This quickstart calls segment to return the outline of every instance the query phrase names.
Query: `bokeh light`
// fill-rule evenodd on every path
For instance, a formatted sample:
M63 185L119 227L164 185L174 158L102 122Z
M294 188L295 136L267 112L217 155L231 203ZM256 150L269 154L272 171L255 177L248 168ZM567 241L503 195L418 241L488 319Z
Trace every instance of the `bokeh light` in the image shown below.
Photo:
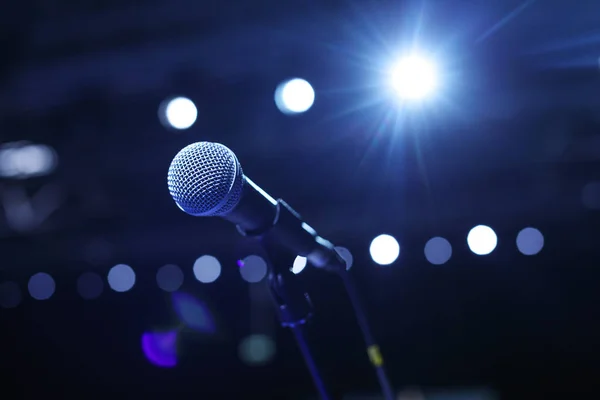
M159 116L161 121L166 125L178 130L184 130L190 128L196 121L198 113L195 104L189 99L185 97L177 97L164 102L163 102L159 108Z
M428 261L432 264L437 265L441 265L447 262L451 258L452 252L452 247L448 240L444 238L440 237L432 237L426 244L424 250L425 256Z
M255 334L247 337L240 343L238 351L240 359L245 363L252 366L257 366L264 365L271 361L275 355L276 351L276 346L274 340L267 336L262 334Z
M523 229L518 233L516 241L517 247L520 252L525 255L529 255L529 256L538 254L544 246L544 238L542 234L537 228L528 227Z
M267 274L268 267L266 261L262 257L255 255L249 255L239 262L239 270L241 275L244 280L250 283L255 283L259 282L264 279Z
M295 78L281 83L277 88L275 92L275 102L278 108L282 113L289 114L294 114L306 112L313 105L315 97L315 92L311 85L304 79Z
M487 255L491 253L496 247L497 243L497 238L496 234L493 229L488 226L482 225L478 225L471 229L467 237L467 243L470 249L474 254L481 255Z
M352 267L354 259L352 254L349 249L346 248L341 246L336 246L335 249L337 252L342 258L346 263L346 270L348 270Z
M172 331L164 332L147 332L142 335L141 342L143 352L148 361L154 365L160 367L168 368L176 366L177 362L177 345L178 333L177 329Z
M351 253L347 248L340 246L336 246L335 249L342 258L346 263L346 267L348 271L352 267L354 259ZM299 274L304 270L307 265L307 258L302 256L297 256L294 261L290 271L295 274Z
M213 318L207 306L202 302L190 294L179 292L172 293L172 300L174 309L181 321L193 330L204 333L214 333L216 330L216 326Z
M55 282L53 278L47 273L40 272L30 277L28 284L28 289L31 297L37 300L47 300L54 294L55 290Z
M4 177L21 179L50 174L55 168L57 164L57 156L54 149L46 145L38 145L23 141L19 142L5 144L0 147L0 176Z
M91 272L86 272L79 276L76 284L78 292L82 298L87 299L94 299L99 297L102 293L104 288L104 284L102 278L98 274Z
M583 187L582 192L582 201L585 207L592 210L600 210L600 181L595 181L587 184Z
M374 238L372 241L369 249L372 260L376 263L383 266L392 264L398 257L400 253L400 245L394 237L385 233Z
M307 264L307 258L302 256L297 256L294 261L292 266L290 270L291 270L292 273L297 274L301 273L303 271Z
M200 282L205 283L211 283L217 280L221 273L221 265L218 259L209 255L205 255L198 258L195 262L193 268L194 275L196 279Z
M12 281L8 281L0 284L0 307L5 308L15 308L21 303L22 299L22 293L20 288L18 284Z
M163 266L157 271L156 278L157 283L159 287L163 290L167 292L173 292L179 290L182 285L184 280L184 276L183 272L179 266L169 264Z
M111 268L108 274L108 281L109 285L114 291L119 292L124 292L128 291L133 288L136 281L136 277L135 273L131 267L127 265L123 264L118 264Z

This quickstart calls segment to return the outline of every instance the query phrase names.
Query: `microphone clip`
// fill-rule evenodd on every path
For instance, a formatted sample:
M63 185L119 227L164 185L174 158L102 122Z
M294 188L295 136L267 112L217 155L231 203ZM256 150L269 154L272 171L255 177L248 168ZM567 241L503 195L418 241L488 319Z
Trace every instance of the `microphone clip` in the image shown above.
M309 263L315 267L324 269L329 271L338 272L346 269L346 263L335 249L332 243L318 235L316 231L304 221L298 212L297 212L282 199L276 200L274 218L269 224L254 230L245 230L238 224L237 229L242 236L251 237L260 237L262 242L271 246L275 245L285 248L295 254L305 257Z
M293 328L299 325L303 325L312 317L313 311L313 306L308 294L301 290L298 286L293 284L297 280L291 279L286 279L285 272L279 273L271 272L268 277L268 282L270 290L282 327L289 327Z

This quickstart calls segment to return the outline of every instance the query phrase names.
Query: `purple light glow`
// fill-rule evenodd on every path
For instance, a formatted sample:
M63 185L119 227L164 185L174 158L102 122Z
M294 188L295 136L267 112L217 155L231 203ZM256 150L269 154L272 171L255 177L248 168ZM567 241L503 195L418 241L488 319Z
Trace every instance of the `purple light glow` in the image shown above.
M142 349L147 359L154 365L160 367L171 368L177 365L176 349L178 330L159 333L155 332L143 334L141 340Z

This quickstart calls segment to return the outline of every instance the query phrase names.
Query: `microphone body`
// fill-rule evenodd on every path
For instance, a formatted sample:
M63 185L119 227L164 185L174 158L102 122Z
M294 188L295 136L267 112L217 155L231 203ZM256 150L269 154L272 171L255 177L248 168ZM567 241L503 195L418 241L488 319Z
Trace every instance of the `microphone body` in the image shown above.
M305 257L310 264L316 267L336 270L345 269L345 262L336 251L333 244L319 236L315 230L305 222L298 213L282 200L276 200L245 176L235 154L229 149L221 144L205 142L198 142L184 148L174 158L169 169L168 182L170 193L179 208L190 215L199 216L219 216L235 224L239 232L245 236L256 236L275 242L297 255Z

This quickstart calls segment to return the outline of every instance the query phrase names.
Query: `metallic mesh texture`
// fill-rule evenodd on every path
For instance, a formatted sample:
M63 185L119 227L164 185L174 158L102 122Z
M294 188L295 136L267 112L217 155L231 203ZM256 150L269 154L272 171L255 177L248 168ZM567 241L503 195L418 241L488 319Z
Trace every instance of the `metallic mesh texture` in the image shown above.
M197 142L182 149L174 158L169 168L168 175L168 186L170 194L180 209L189 214L196 216L220 216L229 213L239 202L243 186L243 175L241 167L234 153L224 145L208 142Z

